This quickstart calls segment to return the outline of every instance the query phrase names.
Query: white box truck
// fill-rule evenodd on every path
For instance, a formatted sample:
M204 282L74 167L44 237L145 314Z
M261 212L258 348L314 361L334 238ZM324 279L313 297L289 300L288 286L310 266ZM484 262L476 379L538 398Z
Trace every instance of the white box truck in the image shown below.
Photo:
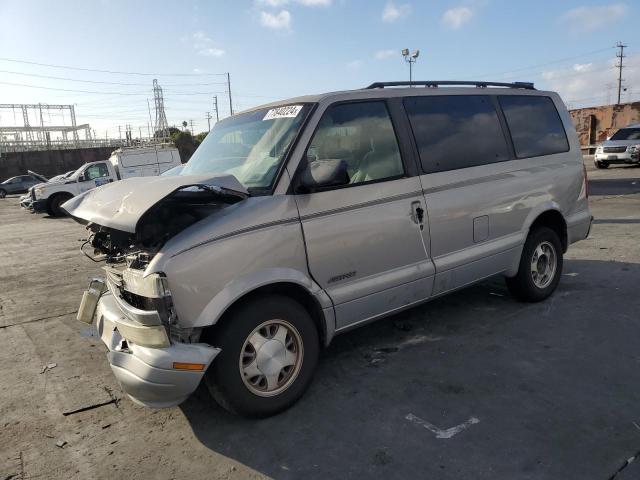
M181 160L177 148L171 145L158 145L154 146L134 147L123 147L115 150L107 160L88 163L77 169L71 176L57 181L39 185L31 191L32 199L31 207L35 213L47 213L52 216L60 216L65 214L59 206L76 195L105 184L133 177L157 176L181 164Z

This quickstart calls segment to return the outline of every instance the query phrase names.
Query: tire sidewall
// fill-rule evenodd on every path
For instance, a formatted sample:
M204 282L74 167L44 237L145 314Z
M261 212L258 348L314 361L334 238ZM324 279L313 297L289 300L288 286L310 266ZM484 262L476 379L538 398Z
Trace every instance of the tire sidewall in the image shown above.
M251 417L262 417L274 414L287 408L302 396L312 379L318 359L320 346L317 329L307 311L297 302L287 297L276 295L257 296L249 302L236 308L223 320L223 324L210 341L212 345L222 349L205 374L205 381L216 400L222 399L222 406L239 414ZM252 331L265 321L276 319L285 320L297 329L302 341L303 358L299 373L291 385L280 394L270 397L257 396L248 389L242 378L239 366L240 355L245 342Z
M562 275L563 261L563 255L562 246L559 238L555 231L546 227L539 227L531 233L526 242L523 251L520 268L523 276L522 279L529 294L534 301L542 300L548 297L556 288ZM533 280L530 270L531 259L535 250L541 243L546 241L552 244L556 255L556 268L553 279L550 284L543 288L536 286Z
M6 198L7 193L6 190L2 189L0 189L0 198Z
M62 194L58 194L51 198L49 205L49 210L51 215L57 217L65 216L65 212L60 208L60 205L72 197Z

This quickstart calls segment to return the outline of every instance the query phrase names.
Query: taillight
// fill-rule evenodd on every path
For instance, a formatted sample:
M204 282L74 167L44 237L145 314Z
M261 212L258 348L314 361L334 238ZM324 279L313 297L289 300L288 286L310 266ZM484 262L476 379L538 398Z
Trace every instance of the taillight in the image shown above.
M583 164L583 176L585 188L585 195L588 200L589 195L589 191L588 180L586 165Z

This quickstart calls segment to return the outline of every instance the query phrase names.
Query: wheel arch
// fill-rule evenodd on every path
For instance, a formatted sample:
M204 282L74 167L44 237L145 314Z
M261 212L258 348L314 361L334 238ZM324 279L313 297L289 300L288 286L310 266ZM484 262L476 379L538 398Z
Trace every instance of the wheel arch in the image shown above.
M558 235L561 242L563 253L566 253L568 246L568 235L567 222L559 209L552 208L544 211L538 214L529 226L529 232L539 226L543 226L553 229Z
M47 205L51 205L54 199L60 197L64 197L69 199L74 197L74 195L70 192L66 191L62 190L64 191L58 191L51 194L47 199Z
M298 302L307 310L313 321L323 345L327 346L333 337L335 330L335 317L332 303L327 294L311 280L301 274L281 275L276 279L268 273L264 273L259 277L270 277L271 281L261 280L255 277L251 280L245 279L239 279L232 282L221 292L214 297L204 309L193 326L202 326L205 330L213 328L228 317L233 308L262 294L277 294L286 296Z

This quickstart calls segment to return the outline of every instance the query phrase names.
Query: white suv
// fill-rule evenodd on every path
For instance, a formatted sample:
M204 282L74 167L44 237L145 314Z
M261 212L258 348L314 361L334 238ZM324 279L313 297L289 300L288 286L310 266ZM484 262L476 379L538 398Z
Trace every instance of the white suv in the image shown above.
M636 164L640 163L640 124L634 124L620 129L612 136L607 140L597 147L594 158L594 163L597 168L607 168L611 164Z

